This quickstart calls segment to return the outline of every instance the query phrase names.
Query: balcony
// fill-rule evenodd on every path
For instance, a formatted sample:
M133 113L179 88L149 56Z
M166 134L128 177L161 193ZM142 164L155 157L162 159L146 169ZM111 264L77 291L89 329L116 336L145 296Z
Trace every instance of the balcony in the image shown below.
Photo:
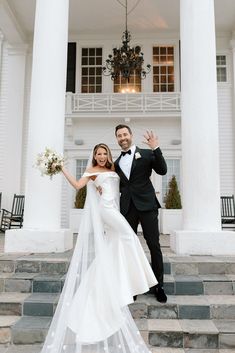
M72 117L91 116L110 115L114 116L118 114L119 116L123 114L128 115L142 116L145 115L159 115L180 116L180 92L160 93L128 93L124 94L120 93L94 94L75 94L68 92L66 95L66 117Z

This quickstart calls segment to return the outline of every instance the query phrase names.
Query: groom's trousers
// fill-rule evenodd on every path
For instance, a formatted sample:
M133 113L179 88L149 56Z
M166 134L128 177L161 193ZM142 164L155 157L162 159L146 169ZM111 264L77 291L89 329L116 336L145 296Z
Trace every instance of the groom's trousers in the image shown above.
M158 282L158 286L163 287L163 258L160 245L159 238L158 215L158 209L149 211L140 211L136 209L135 205L131 201L129 209L125 217L128 222L137 235L137 230L139 222L142 227L144 237L150 251L151 259L151 263L153 271Z

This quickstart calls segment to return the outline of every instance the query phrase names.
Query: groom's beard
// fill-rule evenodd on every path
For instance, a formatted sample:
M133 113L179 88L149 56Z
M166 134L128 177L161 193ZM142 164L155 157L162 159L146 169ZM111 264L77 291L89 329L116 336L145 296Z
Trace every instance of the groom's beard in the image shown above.
M122 150L126 150L130 148L132 144L132 141L126 139L124 140L123 140L119 142L119 146L120 146Z

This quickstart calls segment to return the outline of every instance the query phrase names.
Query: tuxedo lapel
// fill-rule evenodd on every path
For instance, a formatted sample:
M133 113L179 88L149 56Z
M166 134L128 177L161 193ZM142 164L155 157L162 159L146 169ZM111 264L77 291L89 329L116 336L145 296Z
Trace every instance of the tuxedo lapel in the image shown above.
M134 155L133 160L131 168L130 177L131 179L131 176L136 166L137 162L136 155L135 157L136 152L139 152L140 154L140 150L137 146L134 153Z
M116 171L120 177L121 177L127 181L128 181L128 179L122 170L119 165L119 160L120 162L121 154L115 162Z

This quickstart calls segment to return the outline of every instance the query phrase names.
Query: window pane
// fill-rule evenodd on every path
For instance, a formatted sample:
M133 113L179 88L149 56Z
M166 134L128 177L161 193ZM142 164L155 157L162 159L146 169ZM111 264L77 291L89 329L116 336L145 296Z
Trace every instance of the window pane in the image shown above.
M82 56L81 60L82 66L82 83L83 85L82 92L86 93L91 92L89 93L101 92L102 82L102 48L83 48L82 51ZM96 88L96 84L98 84L100 88L96 89ZM97 80L96 81L98 75L99 79ZM87 76L89 76L89 79L87 79ZM83 67L86 66L88 67Z
M94 57L90 57L89 59L89 63L90 67L91 65L95 65L95 58Z
M159 47L153 47L153 55L159 55Z
M227 82L227 68L226 64L227 60L226 59L226 55L218 55L216 56L217 72L217 82Z
M153 88L154 93L155 92L159 92L159 85L154 85Z
M82 68L82 74L83 76L87 76L88 74L88 68Z
M168 186L169 182L173 175L175 175L177 182L179 190L180 190L180 160L178 159L166 159L167 167L168 171L167 174L162 177L162 190L163 200L168 190Z
M163 65L163 63L166 64L167 63L166 60L166 56L160 56L160 61Z
M160 47L160 53L161 55L166 54L166 47Z
M126 79L121 76L120 76L114 81L114 85L118 86L118 92L120 92L124 91L124 93L132 92L133 89L136 92L141 92L141 79L139 74L135 71L134 70L134 74L130 75L129 84ZM125 91L128 90L128 92ZM116 90L115 91L116 93Z
M88 86L82 86L82 93L88 93Z
M89 54L90 58L91 56L95 56L95 48L89 48Z
M96 57L96 65L102 65L102 57Z
M159 62L159 56L153 56L153 64L158 64Z
M95 87L93 86L89 86L89 93L95 93Z
M98 56L102 57L102 48L96 48L96 56Z
M175 86L174 83L175 78L174 75L174 47L172 46L163 46L159 47L153 47L153 91L156 92L170 92L174 91ZM155 84L160 82L162 84L159 86ZM156 53L160 53L158 57L157 57ZM170 83L170 85L167 84Z
M90 76L94 76L95 74L95 68L89 68L89 74Z
M86 48L82 48L82 56L88 56L88 49Z
M88 65L88 58L87 57L83 57L82 60L82 65Z
M76 178L77 180L80 179L85 171L85 169L87 165L88 159L78 159L80 160L76 160Z

